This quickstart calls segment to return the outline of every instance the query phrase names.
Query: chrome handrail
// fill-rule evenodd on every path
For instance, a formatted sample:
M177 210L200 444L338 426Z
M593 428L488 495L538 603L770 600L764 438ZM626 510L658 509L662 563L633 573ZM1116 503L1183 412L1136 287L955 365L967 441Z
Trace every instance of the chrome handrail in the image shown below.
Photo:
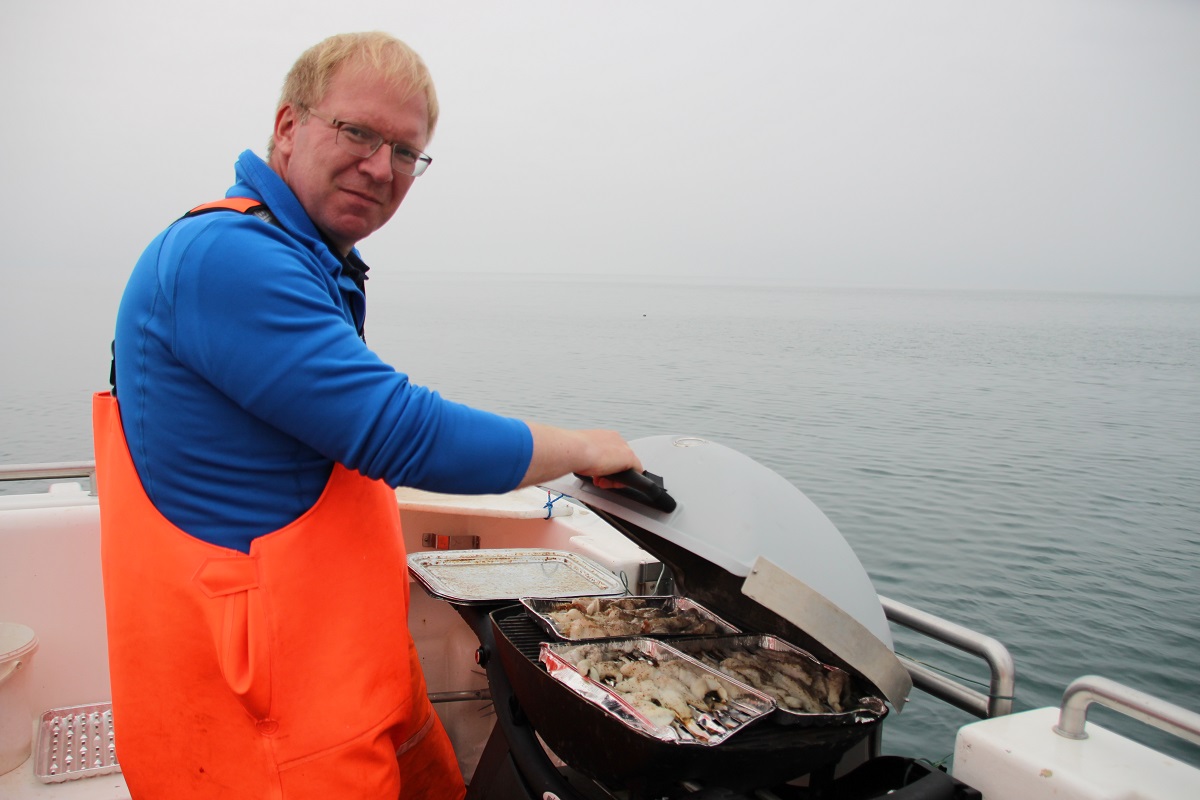
M62 462L38 464L12 465L6 465L0 466L0 481L54 480L72 478L87 478L90 482L90 493L95 495L95 461L78 461L76 462Z
M965 652L982 657L989 666L991 674L988 695L983 694L905 657L900 657L916 687L977 717L986 718L1005 715L1012 712L1016 677L1015 663L1007 648L998 640L889 598L880 595L879 599L888 619L904 627Z
M1196 744L1200 744L1200 714L1155 697L1141 691L1100 676L1089 675L1073 680L1064 693L1058 724L1053 727L1054 732L1068 739L1086 739L1088 735L1085 729L1087 713L1091 704L1097 702L1120 713Z

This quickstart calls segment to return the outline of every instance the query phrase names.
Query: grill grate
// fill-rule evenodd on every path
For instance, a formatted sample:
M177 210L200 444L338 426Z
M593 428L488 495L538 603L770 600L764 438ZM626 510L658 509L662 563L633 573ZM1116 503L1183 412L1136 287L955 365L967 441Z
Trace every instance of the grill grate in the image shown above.
M525 657L540 664L539 660L541 643L550 640L544 630L537 624L521 608L520 612L504 618L494 618L498 627L511 644Z

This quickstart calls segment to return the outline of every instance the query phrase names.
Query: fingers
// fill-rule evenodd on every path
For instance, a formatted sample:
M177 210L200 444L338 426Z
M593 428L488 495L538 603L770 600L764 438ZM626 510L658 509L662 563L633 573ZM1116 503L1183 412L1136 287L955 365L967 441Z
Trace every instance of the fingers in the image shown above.
M631 468L641 473L643 467L640 460L625 441L617 432L608 430L591 430L579 432L589 438L589 450L591 463L575 471L588 476L602 478ZM601 488L608 488L621 485L607 480L610 486Z
M602 476L590 476L594 485L603 489L612 489L627 488L626 485Z
M528 422L534 440L533 457L521 485L528 485L555 478L572 472L591 477L608 475L630 469L643 470L641 462L618 432L607 430L568 430Z

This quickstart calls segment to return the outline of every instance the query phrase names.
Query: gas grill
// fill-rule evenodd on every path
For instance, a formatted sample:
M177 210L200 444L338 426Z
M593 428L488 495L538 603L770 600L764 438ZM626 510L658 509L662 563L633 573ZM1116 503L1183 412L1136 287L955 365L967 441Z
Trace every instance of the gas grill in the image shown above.
M761 718L710 746L650 737L546 671L542 643L559 641L516 596L455 604L479 640L478 661L485 668L497 721L475 771L467 796L481 800L528 798L655 800L662 798L871 798L964 798L978 795L943 773L904 758L878 756L886 702L900 712L912 683L893 652L887 622L866 572L834 526L806 497L774 472L729 448L699 438L662 436L631 443L644 464L667 477L665 482L627 473L620 479L629 490L601 490L583 477L566 477L549 486L583 503L668 567L674 595L700 603L744 633L776 637L849 674L858 695L871 695L878 713L853 715L815 714L804 724L783 725ZM429 577L413 572L428 590Z

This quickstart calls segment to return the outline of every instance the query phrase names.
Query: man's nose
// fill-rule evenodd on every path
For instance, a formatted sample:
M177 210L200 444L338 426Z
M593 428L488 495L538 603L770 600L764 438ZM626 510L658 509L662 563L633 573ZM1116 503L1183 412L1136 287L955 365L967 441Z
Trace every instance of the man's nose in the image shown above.
M372 155L360 161L359 169L366 173L374 180L381 183L390 182L393 177L393 171L391 166L392 148L385 143L378 148Z

